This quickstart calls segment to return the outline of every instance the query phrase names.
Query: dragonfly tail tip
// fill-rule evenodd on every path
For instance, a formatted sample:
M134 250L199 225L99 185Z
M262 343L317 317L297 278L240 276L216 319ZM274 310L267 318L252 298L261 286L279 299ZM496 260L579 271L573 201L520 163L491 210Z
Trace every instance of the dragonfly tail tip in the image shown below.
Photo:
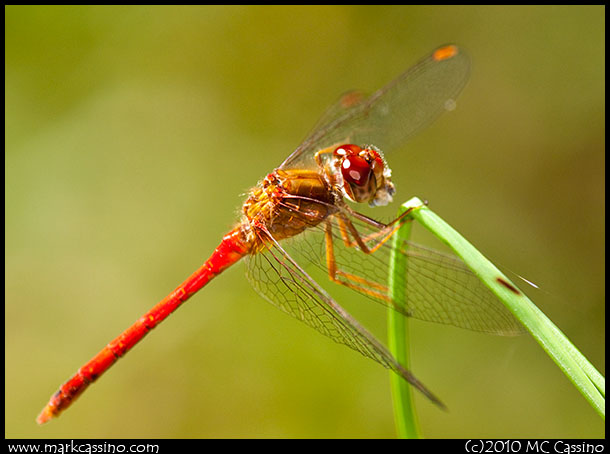
M40 425L42 425L48 422L53 418L55 417L55 416L49 407L50 406L46 406L36 418L36 422Z

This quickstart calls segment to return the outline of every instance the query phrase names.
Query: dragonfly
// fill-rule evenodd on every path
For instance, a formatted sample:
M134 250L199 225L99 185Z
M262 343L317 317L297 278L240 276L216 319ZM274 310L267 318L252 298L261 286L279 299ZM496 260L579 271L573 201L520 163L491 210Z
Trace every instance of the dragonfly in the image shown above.
M412 372L401 365L382 343L341 306L305 269L306 262L324 271L330 283L348 288L405 316L498 335L519 335L523 330L513 316L457 257L408 242L391 246L389 240L401 225L408 221L408 210L390 223L382 223L355 210L351 204L365 203L371 206L384 206L392 201L396 189L383 151L395 149L453 106L469 77L470 61L466 53L455 44L440 47L369 97L360 91L348 91L326 111L308 136L285 160L250 191L243 205L241 218L202 266L166 297L106 346L58 389L36 419L42 424L57 416L148 333L221 272L243 259L248 280L261 296L282 310L337 342L344 344L395 372L439 407L445 406ZM389 257L392 250L408 256L407 267L401 271L406 289L404 301L394 301L387 286Z

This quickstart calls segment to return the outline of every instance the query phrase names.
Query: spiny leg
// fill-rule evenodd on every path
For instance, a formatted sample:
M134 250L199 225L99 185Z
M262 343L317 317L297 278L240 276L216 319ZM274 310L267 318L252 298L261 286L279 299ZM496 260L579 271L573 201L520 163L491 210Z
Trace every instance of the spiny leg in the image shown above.
M332 145L331 146L321 150L317 151L314 156L316 162L320 168L324 167L321 156L325 154L329 154L334 152L334 150L338 147L339 143Z
M349 218L342 211L336 214L340 235L346 247L357 247L366 254L374 253L391 238L401 225L408 220L407 216L413 209L408 210L388 224L384 224L353 211L346 206L347 210L364 222L378 228L378 231L362 237ZM332 227L330 219L325 222L326 258L329 277L331 281L393 305L392 300L389 296L389 290L387 286L374 281L339 269L335 258ZM381 236L380 241L371 248L366 243ZM353 237L352 241L349 236Z
M378 228L378 230L362 237L351 221L342 213L336 214L339 225L339 229L345 245L348 247L355 247L356 245L366 254L374 253L393 236L403 223L407 221L407 217L414 208L410 208L388 224L384 224L353 211L346 206L347 210L352 214L358 216L358 218ZM371 241L381 237L381 240L371 248L366 244ZM348 231L354 239L354 243L350 240L347 231Z
M326 252L327 267L330 280L334 282L370 296L390 303L391 301L388 295L388 287L353 274L345 272L337 268L337 264L335 259L332 229L332 223L327 219L325 226ZM356 241L361 240L358 235ZM361 248L366 246L363 244Z

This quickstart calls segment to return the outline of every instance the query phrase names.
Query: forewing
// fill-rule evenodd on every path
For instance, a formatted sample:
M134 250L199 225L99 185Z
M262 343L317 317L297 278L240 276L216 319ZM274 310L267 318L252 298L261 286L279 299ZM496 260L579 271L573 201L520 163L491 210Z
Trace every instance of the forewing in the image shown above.
M389 151L401 144L429 124L442 112L455 107L455 100L467 82L470 70L470 60L463 50L452 44L438 49L394 80L367 98L361 98L360 92L349 92L359 94L350 102L340 102L342 98L326 112L318 126L291 155L282 164L279 168L302 167L312 167L313 157L316 151L338 143L354 143L360 145L375 145L383 151Z
M421 320L451 325L466 329L499 335L517 335L525 332L524 328L497 298L458 257L409 242L398 245L397 252L407 256L406 266L396 272L405 288L406 301L392 301L387 287L392 239L387 241L373 253L365 254L355 245L346 245L337 219L334 215L331 220L334 256L337 268L352 277L346 280L352 284L352 289L377 302L392 308L405 315ZM287 245L287 250L298 254L322 270L328 270L324 247L325 241L324 226L319 226L306 231L302 238ZM351 222L357 229L362 238L379 231L379 229L352 217ZM380 238L369 241L366 245L372 248Z

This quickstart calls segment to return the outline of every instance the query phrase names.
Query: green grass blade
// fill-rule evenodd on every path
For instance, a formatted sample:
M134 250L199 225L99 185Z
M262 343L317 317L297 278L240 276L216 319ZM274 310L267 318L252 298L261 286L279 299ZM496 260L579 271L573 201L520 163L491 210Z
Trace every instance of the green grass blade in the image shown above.
M506 306L526 328L600 415L605 419L605 379L569 340L516 286L477 250L458 233L433 212L418 199L414 198L402 205L404 209L414 208L410 216L430 231L453 250L479 278Z
M390 378L394 411L394 416L397 434L398 438L420 438L411 387L402 377L391 371ZM390 295L393 301L406 301L405 293L407 273L396 271L405 270L408 265L406 255L394 253L401 248L397 246L405 243L409 238L412 222L404 222L393 238L393 247L390 261L389 280ZM409 370L408 319L392 309L388 309L388 346L390 351L400 364Z

